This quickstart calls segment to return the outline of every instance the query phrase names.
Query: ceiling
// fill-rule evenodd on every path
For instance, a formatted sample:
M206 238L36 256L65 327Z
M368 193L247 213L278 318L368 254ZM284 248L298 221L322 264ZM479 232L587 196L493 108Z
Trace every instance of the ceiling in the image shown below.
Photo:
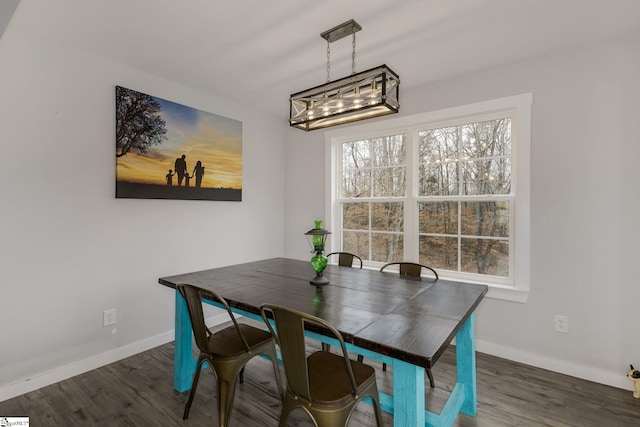
M326 82L326 42L319 34L350 19L356 20L363 28L356 36L356 71L362 71L384 63L401 76L401 92L427 83L513 62L554 51L618 37L640 34L640 0L283 0L275 1L253 0L21 0L6 31L15 31L80 49L216 96L237 102L288 119L288 95ZM331 43L331 80L351 74L351 37Z

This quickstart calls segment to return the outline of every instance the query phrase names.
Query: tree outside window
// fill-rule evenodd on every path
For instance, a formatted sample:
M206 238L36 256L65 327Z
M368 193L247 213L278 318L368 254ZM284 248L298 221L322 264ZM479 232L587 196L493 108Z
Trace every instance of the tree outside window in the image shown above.
M511 187L512 176L511 116L501 117L452 125L425 127L414 131L373 138L342 142L339 151L341 163L338 170L341 193L339 198L341 213L342 250L352 252L371 262L384 263L405 259L408 252L416 260L439 270L486 276L510 277L512 233L511 222L514 199ZM405 242L415 242L416 249L405 248ZM405 221L418 227L405 227ZM409 239L406 233L415 233Z

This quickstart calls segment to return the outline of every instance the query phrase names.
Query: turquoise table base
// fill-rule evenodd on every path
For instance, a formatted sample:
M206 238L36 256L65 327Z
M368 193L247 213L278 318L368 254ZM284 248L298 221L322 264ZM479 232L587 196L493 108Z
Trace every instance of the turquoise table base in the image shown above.
M438 426L451 426L460 412L474 417L477 409L475 348L474 331L474 317L473 312L456 335L457 382L441 412L438 414L425 410L425 368L350 345L348 349L364 356L384 362L393 367L393 395L380 392L380 400L383 411L393 414L394 427ZM192 354L192 330L185 301L176 290L175 308L174 388L181 393L191 389L192 378L196 367L196 360ZM310 337L331 344L336 343L318 334L308 333ZM253 314L238 310L233 311L251 318L261 318Z

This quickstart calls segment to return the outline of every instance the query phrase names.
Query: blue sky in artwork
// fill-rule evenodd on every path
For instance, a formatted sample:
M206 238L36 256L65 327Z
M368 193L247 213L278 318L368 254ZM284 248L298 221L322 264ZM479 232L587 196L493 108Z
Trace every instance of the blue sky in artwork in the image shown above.
M155 98L159 103L165 117L165 119L171 119L173 125L181 126L195 126L198 120L198 110L179 104L159 98Z

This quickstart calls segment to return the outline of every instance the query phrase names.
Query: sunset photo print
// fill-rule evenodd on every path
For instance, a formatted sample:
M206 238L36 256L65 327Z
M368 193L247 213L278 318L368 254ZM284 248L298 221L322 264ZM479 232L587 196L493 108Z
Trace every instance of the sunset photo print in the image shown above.
M116 198L125 198L242 201L242 122L203 111L116 85L115 101L116 127Z

